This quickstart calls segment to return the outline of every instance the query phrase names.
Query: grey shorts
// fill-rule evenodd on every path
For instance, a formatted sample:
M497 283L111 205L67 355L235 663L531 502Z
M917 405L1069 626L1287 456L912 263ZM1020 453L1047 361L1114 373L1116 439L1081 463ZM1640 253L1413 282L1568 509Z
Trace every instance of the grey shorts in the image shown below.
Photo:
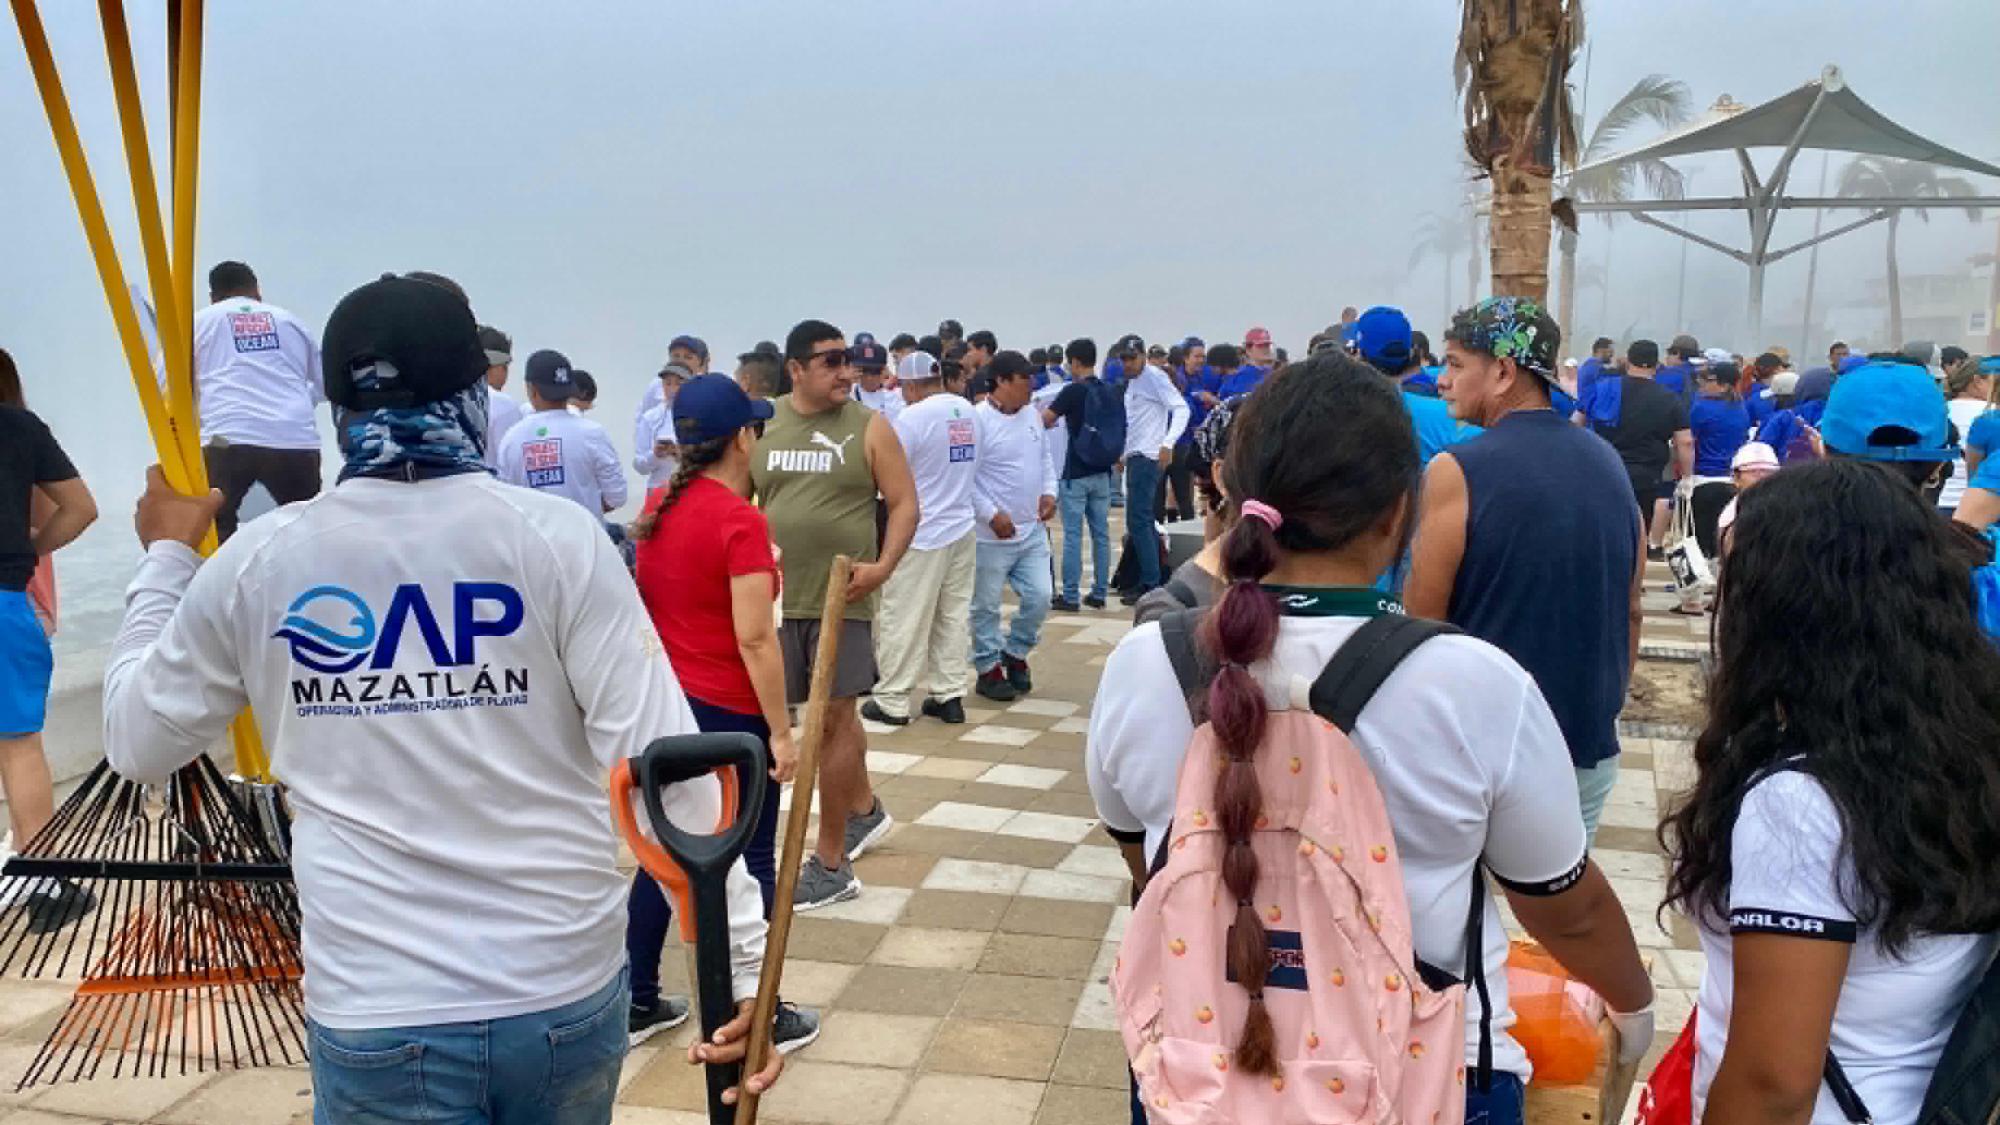
M877 681L877 670L872 643L872 622L843 619L831 691L832 699L851 699L869 693ZM779 638L785 677L788 702L795 705L806 703L821 629L818 619L786 618L780 627Z

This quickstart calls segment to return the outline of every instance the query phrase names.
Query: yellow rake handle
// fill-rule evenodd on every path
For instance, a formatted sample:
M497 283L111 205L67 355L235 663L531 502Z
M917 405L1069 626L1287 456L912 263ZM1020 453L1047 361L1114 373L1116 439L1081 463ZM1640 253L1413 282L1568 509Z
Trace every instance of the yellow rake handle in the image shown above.
M175 240L179 269L170 267L123 7L117 0L100 0L100 12L162 344L171 400L161 393L107 222L34 0L9 0L23 45L160 463L170 485L187 496L205 493L208 487L193 396L191 329L196 157L198 153L201 0L183 0L180 6L174 152ZM231 738L238 774L255 781L272 781L253 716L246 710L231 723ZM200 551L211 555L217 539L211 528Z

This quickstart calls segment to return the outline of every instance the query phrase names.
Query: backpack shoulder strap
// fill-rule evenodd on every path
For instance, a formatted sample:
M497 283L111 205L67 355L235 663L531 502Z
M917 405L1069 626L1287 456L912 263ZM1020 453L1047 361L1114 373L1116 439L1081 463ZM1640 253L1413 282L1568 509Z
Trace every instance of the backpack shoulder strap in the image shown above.
M1197 607L1199 600L1196 591L1184 580L1177 575L1170 578L1166 584L1166 588L1172 598L1180 605L1189 609Z
M1183 698L1191 701L1197 691L1211 679L1215 670L1214 663L1202 653L1196 632L1206 612L1196 607L1168 612L1159 619L1162 641Z
M1312 710L1350 736L1361 712L1382 684L1414 649L1433 637L1460 633L1458 629L1446 623L1396 614L1387 614L1368 620L1339 649L1313 684L1309 696Z

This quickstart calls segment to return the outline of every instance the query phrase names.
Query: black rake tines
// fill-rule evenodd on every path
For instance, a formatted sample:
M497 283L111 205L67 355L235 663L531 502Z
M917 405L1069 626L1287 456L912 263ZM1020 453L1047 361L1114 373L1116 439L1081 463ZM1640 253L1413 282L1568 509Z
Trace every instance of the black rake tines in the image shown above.
M126 781L100 762L36 837L0 870L19 904L61 880L95 894L98 905L87 921L39 917L31 904L0 915L0 973L35 978L80 972L83 979L65 1012L16 1087L108 1076L159 1076L304 1062L299 906L286 855L288 835L282 804L270 787L250 786L242 796L204 756L158 787Z

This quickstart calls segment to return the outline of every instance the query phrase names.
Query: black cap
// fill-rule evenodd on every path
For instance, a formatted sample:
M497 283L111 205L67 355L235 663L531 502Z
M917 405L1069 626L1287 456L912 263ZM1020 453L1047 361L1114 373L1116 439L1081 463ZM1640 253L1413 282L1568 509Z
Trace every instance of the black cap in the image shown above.
M1649 339L1638 339L1628 345L1626 356L1628 363L1643 368L1658 367L1660 353L1658 343Z
M1025 376L1031 374L1037 365L1033 364L1018 351L1006 350L997 353L985 370L982 377L989 388L997 379Z
M1667 349L1669 353L1685 358L1695 357L1702 354L1702 349L1697 339L1689 334L1682 334L1675 337Z
M783 353L775 342L767 340L757 342L751 351L739 354L738 358L739 364L756 360L766 360L778 362L781 366L784 358Z
M1939 364L1944 367L1950 367L1963 361L1969 357L1967 350L1955 345L1946 345L1939 350Z
M576 393L577 385L570 362L563 354L550 349L542 349L531 354L526 361L525 381L542 397L554 401L565 401Z
M953 336L963 339L964 330L961 324L954 319L944 319L938 326L937 333L938 337Z
M1142 337L1137 334L1128 334L1120 339L1113 351L1114 356L1122 357L1134 355L1144 356L1145 350L1145 345Z
M1755 368L1766 373L1784 368L1784 360L1774 352L1766 352L1757 356L1754 362Z
M347 294L330 313L323 336L322 353L326 395L336 405L355 410L410 407L440 401L471 386L482 378L489 364L471 308L461 298L440 286L415 279L386 275Z

